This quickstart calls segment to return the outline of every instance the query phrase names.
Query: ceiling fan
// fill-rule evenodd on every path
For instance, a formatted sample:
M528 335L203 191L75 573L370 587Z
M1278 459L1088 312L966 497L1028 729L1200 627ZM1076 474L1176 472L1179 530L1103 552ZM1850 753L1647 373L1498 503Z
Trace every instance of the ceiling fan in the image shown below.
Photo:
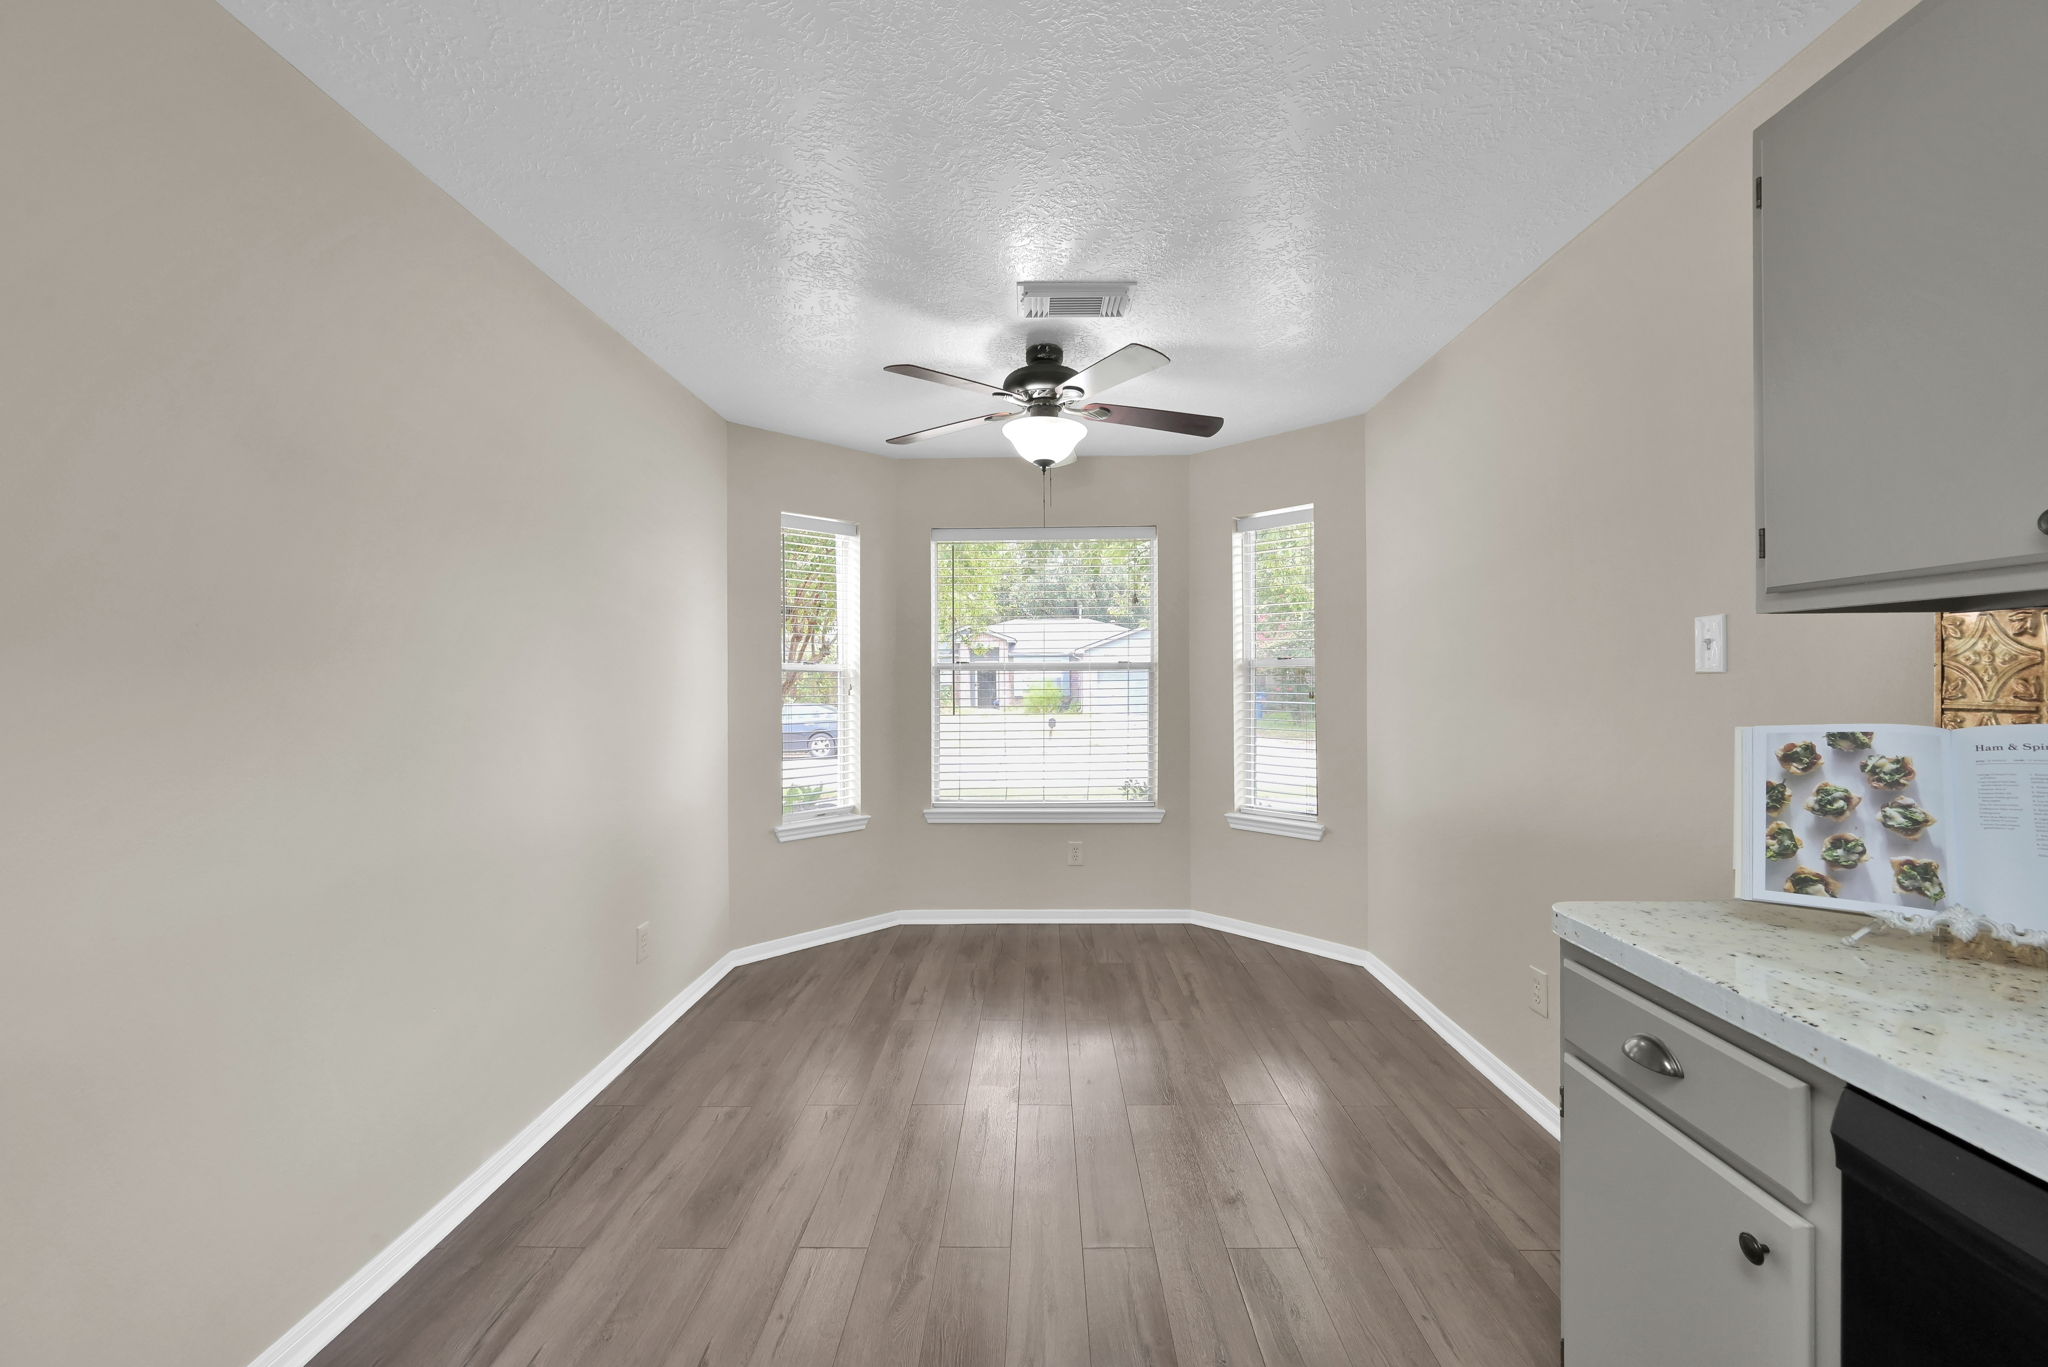
M995 422L1003 423L1003 433L1022 458L1045 470L1074 460L1076 447L1088 431L1081 420L1141 427L1199 437L1211 437L1222 428L1222 418L1181 412L1095 402L1095 395L1167 364L1169 357L1142 344L1129 344L1078 371L1064 365L1062 347L1048 342L1027 345L1025 365L1011 372L999 386L912 364L884 366L888 372L979 392L1012 406L1006 409L890 438L887 444L906 445Z

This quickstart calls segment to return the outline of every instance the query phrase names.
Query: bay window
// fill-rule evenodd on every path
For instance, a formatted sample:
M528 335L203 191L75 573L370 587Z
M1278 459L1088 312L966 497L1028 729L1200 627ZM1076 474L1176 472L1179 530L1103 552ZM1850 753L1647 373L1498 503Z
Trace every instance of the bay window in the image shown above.
M1317 819L1315 526L1313 506L1302 506L1238 518L1234 535L1235 695L1234 719L1236 807L1226 818L1234 828L1319 840L1324 829Z
M940 529L933 532L932 803L925 816L931 822L1157 822L1163 817L1157 804L1155 592L1156 532L1152 527L1110 528Z
M854 524L785 512L781 532L781 646L780 733L782 814L777 837L786 840L859 829L868 821L860 812L859 715L859 537Z

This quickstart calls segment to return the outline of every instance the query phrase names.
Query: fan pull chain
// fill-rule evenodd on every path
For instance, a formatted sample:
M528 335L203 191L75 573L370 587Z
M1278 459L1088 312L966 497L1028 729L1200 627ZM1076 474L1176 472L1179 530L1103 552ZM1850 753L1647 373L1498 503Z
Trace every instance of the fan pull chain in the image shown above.
M1050 484L1051 466L1041 466L1042 486L1041 508L1042 518L1041 523L1042 527L1050 527Z

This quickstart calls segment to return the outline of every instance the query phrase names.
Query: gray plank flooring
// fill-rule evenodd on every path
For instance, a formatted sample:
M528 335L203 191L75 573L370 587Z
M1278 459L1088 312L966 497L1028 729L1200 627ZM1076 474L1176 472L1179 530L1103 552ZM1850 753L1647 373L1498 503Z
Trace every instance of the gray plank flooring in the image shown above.
M1488 1367L1551 1367L1557 1356L1557 1147L1361 969L1197 927L1095 925L899 927L737 969L315 1360L315 1367Z

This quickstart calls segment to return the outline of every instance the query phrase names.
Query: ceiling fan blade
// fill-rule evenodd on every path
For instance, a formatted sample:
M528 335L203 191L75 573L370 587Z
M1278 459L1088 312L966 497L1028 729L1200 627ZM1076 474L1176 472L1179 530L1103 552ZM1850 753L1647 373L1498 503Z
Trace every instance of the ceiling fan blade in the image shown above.
M1006 392L999 385L977 381L913 364L896 364L883 367L887 372L969 390L993 397L1003 396Z
M916 443L935 437L1016 416L1013 410L977 416L898 436L887 439L887 444L903 445Z
M1088 403L1068 409L1070 415L1094 421L1141 427L1200 437L1214 436L1221 429L1224 420L1219 417L1125 405L1115 405Z
M1171 358L1154 349L1138 344L1129 344L1095 362L1064 382L1062 388L1078 388L1091 397L1167 364Z

